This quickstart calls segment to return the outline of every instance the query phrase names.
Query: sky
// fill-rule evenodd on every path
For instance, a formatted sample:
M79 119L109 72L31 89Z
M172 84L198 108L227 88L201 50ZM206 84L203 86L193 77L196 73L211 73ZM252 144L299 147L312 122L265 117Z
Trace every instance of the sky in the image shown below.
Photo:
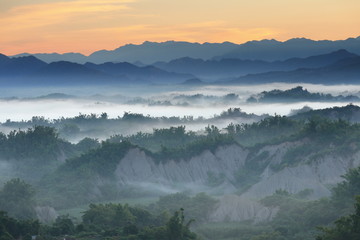
M104 49L111 50L130 43L139 44L145 41L163 42L168 40L198 42L221 42L228 41L236 43L241 43L252 40L275 39L282 41L297 37L304 37L316 40L337 40L360 36L360 0L223 0L32 0L0 0L0 53L11 55L26 52L30 53L77 52L87 55L95 51Z

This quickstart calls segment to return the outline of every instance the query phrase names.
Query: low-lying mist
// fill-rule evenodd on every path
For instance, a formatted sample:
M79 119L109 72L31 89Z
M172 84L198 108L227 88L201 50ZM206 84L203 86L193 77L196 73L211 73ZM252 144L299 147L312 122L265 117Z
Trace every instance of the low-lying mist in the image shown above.
M140 131L150 133L156 128L167 128L171 126L186 125L187 130L196 131L203 131L206 126L215 125L221 129L232 123L236 124L251 123L270 115L291 115L299 109L322 109L337 106L341 107L350 103L346 101L327 101L314 99L307 101L287 101L286 97L280 102L248 102L249 97L260 94L264 91L270 91L275 89L286 90L296 87L300 84L274 84L243 86L204 86L200 87L174 86L136 86L124 88L86 88L82 89L72 88L62 88L10 89L6 90L2 89L3 97L0 101L0 109L2 113L0 117L0 127L2 132L7 133L15 129L25 129L38 122L28 122L35 116L50 123L59 122L63 119L86 116L91 118L100 116L106 112L106 119L120 119L126 114L138 114L152 121L137 121L129 119L126 124L120 124L115 121L111 124L86 124L82 126L71 124L71 126L58 124L58 130L64 129L68 132L72 128L78 128L76 133L65 134L61 136L73 142L77 142L85 137L90 137L102 140L117 134L126 135L135 134ZM341 85L331 86L308 84L301 84L303 88L312 93L359 96L360 86ZM242 111L229 115L221 115L230 108ZM20 122L23 124L7 124L12 122Z
M154 117L181 117L186 116L210 118L229 108L240 108L247 113L274 115L272 114L288 115L291 110L301 108L306 105L314 109L346 105L350 102L326 102L322 101L281 103L250 103L245 102L250 96L275 89L284 90L296 87L301 84L279 84L274 84L243 86L209 86L186 88L188 87L156 86L110 89L69 89L65 88L43 89L25 89L9 90L0 102L0 110L2 114L0 119L1 123L9 119L16 121L27 120L34 116L42 116L47 119L55 119L63 117L73 117L80 113L87 114L99 114L106 112L109 118L115 118L122 116L124 112L137 113ZM341 94L359 96L360 86L341 85L331 86L308 84L301 85L310 92L314 92L337 95ZM52 93L62 93L56 95Z

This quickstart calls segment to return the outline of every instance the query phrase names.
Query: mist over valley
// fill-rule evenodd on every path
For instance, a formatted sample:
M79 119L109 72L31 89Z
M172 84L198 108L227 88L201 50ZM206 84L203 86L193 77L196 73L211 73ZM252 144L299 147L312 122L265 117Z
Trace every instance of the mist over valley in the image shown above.
M21 54L14 56L0 55L0 208L1 239L39 239L114 239L165 240L186 239L227 240L238 239L255 240L340 239L327 237L335 235L341 226L351 235L355 231L350 224L341 225L337 219L351 219L358 216L360 170L360 74L358 37L335 41L316 41L305 39L251 41L243 44L224 43L148 42L137 45L127 45L111 51L98 51L88 56L73 53L59 54Z

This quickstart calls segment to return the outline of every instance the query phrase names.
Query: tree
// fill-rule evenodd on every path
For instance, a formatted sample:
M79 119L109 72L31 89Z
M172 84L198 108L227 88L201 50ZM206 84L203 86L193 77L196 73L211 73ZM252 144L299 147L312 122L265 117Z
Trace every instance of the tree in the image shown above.
M17 220L8 216L5 212L0 211L0 240L26 239L28 239L29 236L34 235L38 235L39 233L40 228L40 224L38 220Z
M360 167L352 169L350 169L343 177L345 181L342 182L332 189L332 198L334 202L338 206L346 207L348 206L352 206L355 196L360 194Z
M64 215L66 216L60 216L56 218L55 222L51 228L50 231L51 235L55 236L66 235L70 235L74 233L75 231L75 226L73 222L68 215Z
M184 224L184 210L182 207L180 210L175 212L166 225L167 232L169 240L185 240L196 239L196 234L192 233L189 228L190 224L195 220L191 220L186 224Z
M356 197L355 209L355 213L352 214L348 216L342 217L335 222L335 226L330 228L320 228L320 229L323 233L322 235L318 236L317 236L316 240L345 240L343 239L350 240L359 240L360 238L360 196Z
M28 184L18 178L14 179L9 180L11 181L6 182L3 188L0 192L0 206L1 210L7 211L10 216L20 219L30 219L35 217L35 213L34 208L35 203L34 200L35 192L31 185Z

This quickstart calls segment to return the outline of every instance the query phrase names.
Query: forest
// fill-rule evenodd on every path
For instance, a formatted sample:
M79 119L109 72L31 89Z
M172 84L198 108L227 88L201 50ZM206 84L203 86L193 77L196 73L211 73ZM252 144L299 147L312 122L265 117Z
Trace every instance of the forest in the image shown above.
M108 119L105 113L100 116L86 116L50 121L35 117L29 122L7 122L2 125L34 125L26 129L13 130L0 135L1 176L0 201L0 240L23 239L74 239L221 239L279 240L316 239L320 240L333 239L358 239L360 232L358 222L360 218L360 186L360 168L356 166L356 155L359 151L360 124L349 120L357 106L349 105L345 107L321 110L290 116L273 115L251 123L231 123L222 129L210 123L201 131L186 130L185 119L178 119L179 124L166 128L154 128L151 133L140 132L128 135L115 134L104 140L87 137L73 144L63 134L65 124L71 124L80 131L88 124L95 122L105 125L115 121L126 122L129 117L134 122L160 121L154 118L136 114L126 114L119 120ZM228 216L219 221L216 214L227 194L243 197L259 185L265 171L270 171L274 176L290 169L319 166L324 161L331 162L328 156L349 158L354 167L346 169L339 181L327 186L327 194L319 195L318 189L304 188L295 191L278 186L271 194L257 197L256 204L275 213L270 218L259 220L252 218L235 221ZM203 156L208 156L208 163L214 155L222 161L218 151L227 148L242 151L246 156L237 169L218 171L216 167L197 172L205 175L200 179L191 181L184 177L182 182L167 169L168 164L178 167L206 160ZM166 172L163 178L154 178L142 170L137 170L135 156L144 160L153 167ZM289 145L275 162L271 147ZM220 114L220 119L230 116L245 115L238 109L230 109ZM135 174L139 171L148 178L148 182L132 182L130 176ZM121 164L131 164L132 173L120 168ZM327 116L330 111L335 112L341 117L334 119ZM213 189L234 189L229 192L217 192ZM186 168L179 168L180 173L187 177ZM188 183L193 187L187 188Z

